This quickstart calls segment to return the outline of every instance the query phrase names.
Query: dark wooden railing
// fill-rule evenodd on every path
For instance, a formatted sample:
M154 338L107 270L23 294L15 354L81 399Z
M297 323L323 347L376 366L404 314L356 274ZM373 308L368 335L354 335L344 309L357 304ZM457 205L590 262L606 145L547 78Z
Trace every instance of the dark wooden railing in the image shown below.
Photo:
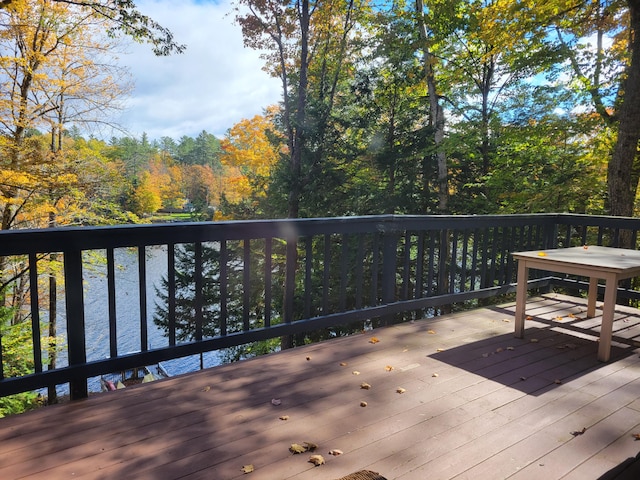
M3 260L4 295L9 298L13 282L28 282L34 368L32 373L15 377L6 377L0 355L0 396L68 383L72 399L87 397L87 378L189 355L280 337L285 347L303 333L348 325L370 326L437 314L440 308L470 308L493 297L515 291L516 269L510 252L589 244L637 248L640 219L557 214L493 216L385 216L148 225L0 232L0 256ZM48 278L51 254L62 260L64 293L62 322L66 323L67 364L48 370L41 324L46 324L43 278ZM135 353L118 351L118 319L132 312L123 312L116 291L117 249L134 249L138 260L137 285L140 346ZM109 342L109 358L88 361L86 344L84 282L97 256L106 267L106 287L102 295L109 309L102 327ZM163 305L149 305L150 282L146 268L148 251L160 247L166 258L166 275L160 288ZM578 290L586 290L584 279L554 276L540 271L530 283L530 288L548 288L555 285ZM153 312L161 311L165 322L166 345L150 347L146 336ZM639 299L630 281L620 292L619 298ZM12 272L23 272L19 280L10 281Z

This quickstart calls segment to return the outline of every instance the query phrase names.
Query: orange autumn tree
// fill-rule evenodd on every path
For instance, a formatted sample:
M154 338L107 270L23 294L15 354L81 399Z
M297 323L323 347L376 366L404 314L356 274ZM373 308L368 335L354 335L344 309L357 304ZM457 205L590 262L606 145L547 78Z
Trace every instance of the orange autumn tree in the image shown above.
M250 119L243 119L229 130L221 143L223 151L221 162L224 168L224 180L221 195L229 204L236 204L250 202L254 207L258 199L265 197L268 183L273 168L282 152L282 147L276 145L278 137L274 127L274 116L276 112L276 107L269 107L264 115L257 115ZM224 218L218 211L215 218Z

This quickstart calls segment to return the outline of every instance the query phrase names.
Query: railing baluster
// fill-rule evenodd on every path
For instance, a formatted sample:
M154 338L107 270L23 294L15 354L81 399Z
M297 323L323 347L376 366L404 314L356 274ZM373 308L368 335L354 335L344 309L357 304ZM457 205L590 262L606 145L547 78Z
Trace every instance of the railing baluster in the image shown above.
M110 247L106 249L107 272L107 285L108 307L109 339L109 343L110 357L115 359L118 355L117 338L117 325L116 302L115 269L114 249Z
M251 245L250 240L245 238L243 241L243 327L244 331L248 331L250 328L250 309L251 287Z
M220 331L221 336L226 336L228 333L228 254L227 241L223 239L220 243L219 268L219 280L220 302Z
M38 277L37 258L35 252L29 253L29 271L31 302L30 300L31 312L32 340L34 363L34 369L37 374L43 371L41 338L40 319L39 297L38 288ZM55 292L52 294L55 302ZM1 344L0 351L1 353Z
M139 294L140 316L140 349L143 353L148 350L147 299L146 270L146 250L144 246L140 246L138 249L138 278Z
M175 244L171 243L167 245L167 293L168 329L168 344L171 346L175 346L176 342L176 282L175 259Z
M330 278L331 254L331 237L328 233L324 237L324 245L323 268L322 300L322 313L325 315L329 314L329 300Z
M271 326L272 302L272 238L270 237L265 239L265 270L264 274L265 282L265 308L264 321L267 328Z

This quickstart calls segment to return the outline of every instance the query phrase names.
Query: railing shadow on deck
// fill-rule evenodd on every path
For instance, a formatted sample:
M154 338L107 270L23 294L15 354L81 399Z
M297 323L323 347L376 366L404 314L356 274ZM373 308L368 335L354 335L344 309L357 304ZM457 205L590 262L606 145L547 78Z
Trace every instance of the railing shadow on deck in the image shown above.
M327 336L438 314L442 310L490 304L492 298L515 291L516 267L510 252L584 245L629 246L637 249L640 219L562 214L491 216L381 216L116 226L0 232L0 262L4 298L8 299L21 288L29 292L30 303L24 315L31 319L34 372L19 377L6 376L5 358L0 356L0 396L68 383L72 399L87 397L87 378L134 367L273 338L281 338L283 347L292 346L309 332L322 331ZM96 255L103 261L106 279L103 295L109 311L101 326L110 351L106 359L88 360L83 283ZM133 353L122 353L118 325L125 312L116 293L117 254L120 249L132 249L137 257L137 326L138 346ZM46 284L57 261L63 270L64 300L57 318L66 327L66 364L48 370L47 346L42 343L47 322ZM553 276L546 272L535 272L528 286L543 291L557 285L576 291L586 290L584 279ZM147 252L160 246L166 257L166 273L159 285L147 277ZM166 344L151 346L147 335L153 319L160 322L166 334ZM619 291L619 299L638 300L640 296L629 280ZM160 289L160 302L148 292Z

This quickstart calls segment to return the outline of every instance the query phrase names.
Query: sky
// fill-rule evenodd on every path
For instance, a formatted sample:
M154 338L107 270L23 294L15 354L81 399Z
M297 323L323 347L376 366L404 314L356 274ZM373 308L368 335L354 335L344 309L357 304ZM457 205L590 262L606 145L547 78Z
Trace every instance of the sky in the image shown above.
M135 88L126 104L128 108L114 120L138 140L145 132L151 141L166 136L177 140L184 135L195 137L203 130L222 138L228 129L243 119L262 114L265 107L279 102L281 95L280 83L262 70L264 62L257 51L244 47L240 27L234 24L230 0L222 0L216 3L190 0L137 0L138 9L172 32L177 43L188 45L185 52L165 57L154 56L150 45L133 43L126 48L128 53L119 55L119 62L129 68ZM115 133L119 138L126 135Z

